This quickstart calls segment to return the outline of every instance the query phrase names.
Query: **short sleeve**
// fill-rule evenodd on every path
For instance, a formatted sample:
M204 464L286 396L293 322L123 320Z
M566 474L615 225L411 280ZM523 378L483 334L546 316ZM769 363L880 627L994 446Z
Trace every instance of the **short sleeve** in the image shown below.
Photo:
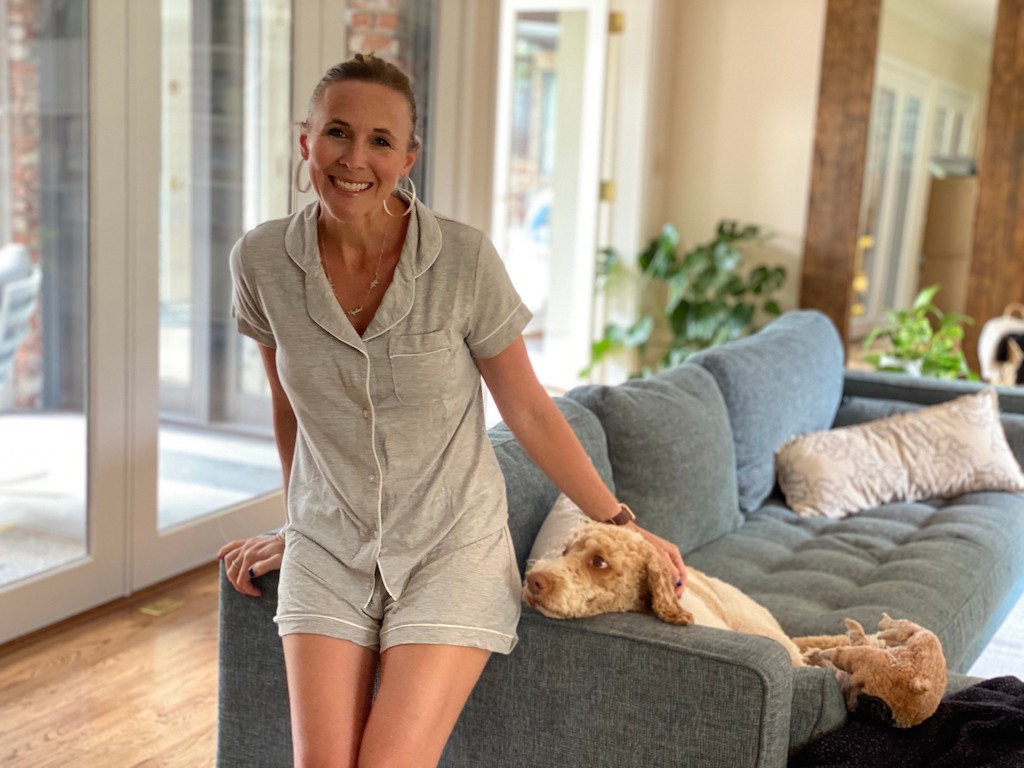
M244 235L234 246L230 255L230 265L233 287L231 314L236 320L239 332L252 338L260 344L269 347L276 347L275 339L258 296L258 292L251 278L246 272L242 254L245 239Z
M519 337L531 319L533 315L520 298L495 248L488 238L482 236L475 278L474 300L469 333L465 338L473 357L484 359L497 355Z

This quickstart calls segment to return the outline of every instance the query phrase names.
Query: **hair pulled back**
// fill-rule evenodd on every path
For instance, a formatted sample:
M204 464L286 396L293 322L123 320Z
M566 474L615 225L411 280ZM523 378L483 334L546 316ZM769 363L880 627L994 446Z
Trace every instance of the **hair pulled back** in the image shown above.
M367 54L358 53L351 59L333 66L325 73L315 88L310 99L306 125L318 100L326 88L333 83L348 81L359 81L380 84L397 92L406 98L409 106L412 128L409 149L416 149L421 141L416 134L417 108L410 78L401 68L377 56L373 53Z

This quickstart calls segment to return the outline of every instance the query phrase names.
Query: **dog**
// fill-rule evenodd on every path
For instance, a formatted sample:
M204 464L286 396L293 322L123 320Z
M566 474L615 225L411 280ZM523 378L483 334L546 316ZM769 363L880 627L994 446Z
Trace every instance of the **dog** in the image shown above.
M662 620L677 625L700 625L764 636L779 642L787 651L794 667L806 666L801 645L787 635L770 612L736 587L694 569L688 569L684 594L677 599L668 565L662 556L639 534L626 528L593 522L581 525L571 533L560 556L537 560L527 569L523 590L523 601L544 615L553 618L582 618L610 612L652 612Z

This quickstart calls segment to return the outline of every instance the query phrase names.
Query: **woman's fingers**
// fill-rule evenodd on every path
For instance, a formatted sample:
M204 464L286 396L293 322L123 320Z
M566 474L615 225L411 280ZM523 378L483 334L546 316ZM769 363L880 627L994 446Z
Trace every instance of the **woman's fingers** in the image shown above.
M224 559L227 555L243 546L247 540L236 540L224 545L218 550L217 557L218 560Z
M223 560L227 578L238 592L251 596L258 596L262 593L255 587L252 581L266 572L280 568L285 543L281 537L271 535L254 537L246 540L232 542L221 548L217 558Z
M686 578L686 569L680 551L676 545L642 529L642 533L649 541L662 555L666 560L673 575L674 586L677 596L682 594Z

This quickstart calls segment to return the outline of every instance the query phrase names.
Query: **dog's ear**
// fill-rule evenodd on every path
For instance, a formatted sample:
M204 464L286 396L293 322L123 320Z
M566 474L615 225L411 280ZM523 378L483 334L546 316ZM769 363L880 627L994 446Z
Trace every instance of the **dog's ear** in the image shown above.
M679 625L690 625L694 623L694 619L691 613L682 608L676 595L673 586L669 568L660 554L652 547L648 547L649 551L646 564L647 580L647 585L650 597L652 612L659 618L669 623Z

